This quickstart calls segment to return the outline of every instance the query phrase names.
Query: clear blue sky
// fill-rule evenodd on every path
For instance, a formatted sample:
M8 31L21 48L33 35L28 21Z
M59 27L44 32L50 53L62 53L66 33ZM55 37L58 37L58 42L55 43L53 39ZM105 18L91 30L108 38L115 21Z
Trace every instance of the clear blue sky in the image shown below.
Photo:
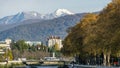
M36 11L42 14L50 13L53 12L58 9L61 8L67 9L75 13L89 12L93 12L102 10L110 1L111 3L111 0L0 0L0 18L5 17L3 16L13 15L19 12L26 11Z

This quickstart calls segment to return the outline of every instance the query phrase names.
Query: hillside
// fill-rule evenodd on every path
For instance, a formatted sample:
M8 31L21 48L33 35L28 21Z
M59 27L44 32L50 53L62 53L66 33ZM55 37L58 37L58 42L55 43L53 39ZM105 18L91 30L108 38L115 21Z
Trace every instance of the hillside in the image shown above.
M67 35L66 31L68 28L73 26L83 17L84 13L80 13L82 14L68 15L61 17L50 20L39 21L31 23L32 24L27 24L21 25L5 30L1 32L0 33L0 40L3 40L7 38L10 38L16 41L17 40L21 39L28 40L32 40L36 41L35 40L44 42L45 43L48 37L52 35L59 36L60 36L63 40L66 35ZM28 20L24 22L26 22L27 23L31 21Z

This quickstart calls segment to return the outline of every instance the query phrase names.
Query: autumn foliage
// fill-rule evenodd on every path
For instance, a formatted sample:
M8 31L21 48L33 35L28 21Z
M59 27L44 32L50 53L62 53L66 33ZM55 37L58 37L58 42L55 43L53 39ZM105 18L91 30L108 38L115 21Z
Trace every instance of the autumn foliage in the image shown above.
M90 57L95 58L98 56L101 57L102 55L103 59L102 57L103 61L102 59L104 65L108 64L109 66L111 62L110 61L111 57L120 57L120 42L119 44L120 36L120 0L114 0L98 14L94 14L90 13L86 14L77 25L71 28L69 34L68 32L68 36L64 39L64 45L62 50L65 56L66 55L73 56L80 55L78 56L82 59L87 59L85 60L92 58Z

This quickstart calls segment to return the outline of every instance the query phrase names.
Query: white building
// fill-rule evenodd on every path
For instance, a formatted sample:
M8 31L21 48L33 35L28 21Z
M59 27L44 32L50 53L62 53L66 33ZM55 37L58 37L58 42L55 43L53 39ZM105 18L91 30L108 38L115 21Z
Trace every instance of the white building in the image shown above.
M37 45L39 45L43 44L39 41L25 41L25 43L31 45L29 46L35 45L33 46Z
M12 41L10 40L12 39L7 39L4 41L0 41L0 54L4 54L5 53L5 49L10 49L10 45Z
M62 48L63 47L62 43L62 39L61 41L60 37L52 36L48 38L48 47L52 47L56 44L60 45L59 46L59 48Z

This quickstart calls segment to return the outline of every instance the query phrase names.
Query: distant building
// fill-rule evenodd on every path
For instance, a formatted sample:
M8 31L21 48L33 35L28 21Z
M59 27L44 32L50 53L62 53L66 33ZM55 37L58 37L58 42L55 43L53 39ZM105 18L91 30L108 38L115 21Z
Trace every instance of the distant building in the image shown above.
M10 46L10 45L12 41L11 39L7 39L4 41L0 41L0 54L4 54L6 49L11 49Z
M63 41L59 38L61 37L51 36L48 38L48 47L52 47L56 44L60 47L58 48L62 48L63 47L62 42Z
M25 43L30 45L30 46L34 45L34 46L43 44L39 41L25 41Z

